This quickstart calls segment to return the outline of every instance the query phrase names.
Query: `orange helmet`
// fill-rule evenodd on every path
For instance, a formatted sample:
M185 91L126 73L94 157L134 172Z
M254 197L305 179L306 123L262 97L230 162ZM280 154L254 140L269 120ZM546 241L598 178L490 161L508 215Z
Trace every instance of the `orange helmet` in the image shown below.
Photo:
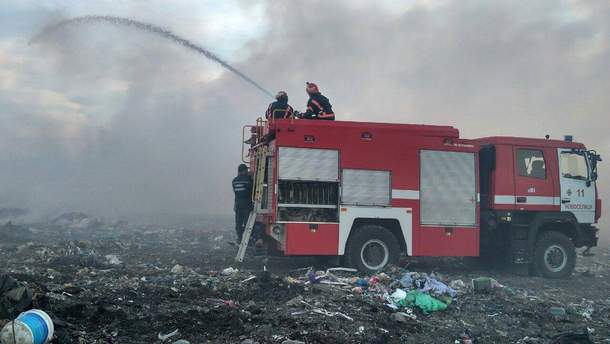
M307 93L311 94L314 93L319 93L319 91L318 86L314 83L306 82L306 89Z

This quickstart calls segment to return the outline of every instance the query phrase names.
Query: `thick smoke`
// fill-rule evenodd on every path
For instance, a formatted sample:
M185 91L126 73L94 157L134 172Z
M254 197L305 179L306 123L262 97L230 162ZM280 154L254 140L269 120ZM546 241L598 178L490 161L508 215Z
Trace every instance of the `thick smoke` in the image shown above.
M464 136L469 138L498 135L559 138L568 133L610 159L607 112L610 107L610 20L610 5L606 2L571 2L541 1L526 6L509 1L443 2L432 7L420 2L400 8L348 2L268 2L268 28L261 37L248 43L239 56L246 56L236 67L264 84L287 90L294 108L302 109L305 101L304 81L316 81L333 103L338 119L455 125ZM23 138L18 152L13 146L1 162L15 167L0 172L3 190L2 201L13 200L120 215L232 213L229 183L239 159L241 126L264 112L267 100L230 73L207 75L215 66L155 37L116 29L92 27L61 33L36 52L46 54L59 72L47 78L70 84L70 101L83 108L74 112L86 115L91 108L103 107L109 119L99 125L86 116L74 129L69 143L56 137ZM110 97L91 92L99 80L116 80L118 91L113 93L111 106L99 104ZM600 164L600 189L605 200L610 198L605 162ZM20 111L19 102L3 112L12 116ZM52 129L57 123L49 120L39 125ZM140 13L138 19L146 22L146 13ZM73 91L80 86L83 94Z
M10 152L1 158L5 169L0 173L3 191L0 206L19 206L51 213L67 210L77 210L114 217L127 217L131 219L172 222L215 214L226 215L232 213L230 179L240 161L241 126L263 109L269 99L234 76L224 75L216 76L217 67L205 59L149 35L112 28L92 27L80 29L67 28L55 33L41 44L30 48L43 55L54 70L44 77L57 80L57 88L66 90L63 94L51 94L48 99L41 99L44 92L32 92L29 103L17 101L18 91L1 99L15 112L7 113L2 138ZM73 113L57 113L55 117L48 114L55 102L60 109L74 107ZM81 116L86 110L106 119L100 122ZM22 70L24 74L35 74L21 63L12 63L11 67ZM112 102L112 107L96 102Z

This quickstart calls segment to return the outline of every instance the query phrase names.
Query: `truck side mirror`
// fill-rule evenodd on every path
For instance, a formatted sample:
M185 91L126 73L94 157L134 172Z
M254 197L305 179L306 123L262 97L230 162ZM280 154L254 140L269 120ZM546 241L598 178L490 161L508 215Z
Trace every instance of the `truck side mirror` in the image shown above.
M587 181L587 186L591 185L591 181L596 181L598 176L597 171L597 163L601 161L603 161L602 160L599 154L598 154L594 151L590 150L585 152L585 157L587 158L590 171L589 175L589 179Z

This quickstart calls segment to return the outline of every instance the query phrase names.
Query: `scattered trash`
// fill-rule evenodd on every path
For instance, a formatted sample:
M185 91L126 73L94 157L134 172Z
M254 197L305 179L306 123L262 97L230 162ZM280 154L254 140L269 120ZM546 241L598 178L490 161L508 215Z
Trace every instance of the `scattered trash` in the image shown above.
M105 256L107 263L111 265L121 265L122 263L122 262L117 255L113 254L111 254Z
M331 317L338 316L346 319L350 321L354 321L355 320L351 317L350 317L343 313L339 312L331 312L324 309L318 308L316 308L311 311L314 313L316 313Z
M206 298L206 302L211 305L218 306L224 306L232 308L236 308L236 305L234 301L230 300L226 300L218 298Z
M407 308L403 311L405 312L397 312L404 316L412 320L416 320L417 318L417 316L416 316L411 308Z
M185 269L184 266L177 264L170 270L171 273L176 274L181 274L185 273Z
M406 299L406 305L414 305L420 308L424 313L428 313L433 312L445 310L447 308L447 304L443 303L443 302L436 299L429 295L416 290L407 293Z
M408 318L402 315L402 313L393 313L391 316L392 320L396 321L397 322L406 323L408 322Z
M24 284L19 282L8 275L4 275L0 274L0 319L6 319L15 317L29 306L32 302L32 297L33 297L31 289Z
M501 288L502 286L498 281L492 278L486 277L477 277L479 278L472 279L471 285L473 290L476 292L482 292L489 291L493 289Z
M304 301L300 302L310 308L310 312L324 315L329 317L333 317L338 316L346 319L350 321L354 321L354 319L341 312L334 312L328 311L322 308L315 307L312 305ZM308 313L306 312L293 312L292 315L298 315Z
M562 318L566 316L566 312L565 308L561 307L551 307L549 308L549 312L554 318L558 319Z
M424 313L427 313L445 310L448 305L434 298L433 297L418 290L414 290L407 292L401 289L397 289L390 297L392 302L391 304L395 307L399 308L403 307L416 306L420 308Z
M226 268L221 271L221 275L226 276L232 275L238 272L239 272L239 270L232 267L227 267L229 268Z
M368 288L369 284L368 280L367 280L363 278L358 278L356 282L356 286L361 288L364 289Z
M357 273L358 271L357 269L341 267L336 267L332 268L328 268L327 271L328 272L337 272L341 271L342 272L346 272Z
M41 310L34 309L21 313L16 319L6 324L0 333L0 342L4 344L44 344L49 342L53 338L54 332L54 324L48 314Z
M587 303L585 308L581 313L581 314L585 319L590 320L592 319L592 315L594 312L594 308L592 304L591 303Z
M403 312L397 312L392 314L391 317L394 320L398 322L406 323L412 320L416 320L417 316L413 313L412 309L408 308Z
M298 285L303 283L303 282L297 279L290 276L287 276L283 279L287 284L292 285Z
M240 283L245 283L250 281L256 279L256 276L251 276L241 281Z
M407 292L404 290L400 289L396 289L392 295L390 295L391 298L394 303L397 303L403 300L407 297Z
M384 272L380 272L377 276L378 276L380 280L385 282L390 280L391 279L389 275Z
M449 286L452 288L457 290L464 289L466 288L466 284L461 280L457 279L459 280L454 280L450 282Z
M476 338L472 332L470 330L466 329L459 337L454 343L457 344L477 344L478 342Z
M364 293L364 289L361 287L355 287L350 290L355 294L362 294Z
M158 335L158 339L162 341L164 341L179 334L179 330L178 329L174 330L174 331L164 335L160 333Z
M453 288L449 287L445 284L437 279L433 276L424 273L410 272L406 272L401 278L400 282L404 288L409 289L414 287L425 293L431 293L437 296L445 295L449 295L451 297L455 297L457 293Z
M324 279L324 274L322 274L318 275L313 269L310 269L307 274L308 279L310 283L315 284L320 283L320 281L323 277Z
M596 277L587 279L576 273L572 279L559 281L515 276L495 269L493 278L505 285L500 288L480 288L491 292L466 293L473 290L471 271L462 266L467 260L451 258L426 259L424 264L413 258L409 269L391 266L378 273L366 274L347 268L314 269L310 268L292 270L292 265L302 260L270 257L237 267L228 265L233 259L229 246L213 251L214 237L224 234L222 245L232 232L208 232L190 229L128 225L118 233L105 229L84 232L68 228L28 227L41 240L16 242L0 240L0 264L3 272L10 272L15 283L0 283L0 312L5 312L7 304L14 310L18 300L25 300L26 307L9 316L0 316L0 329L22 312L34 306L45 310L52 318L55 328L53 343L130 343L136 335L149 342L186 344L205 332L200 341L217 343L307 342L383 343L472 342L476 339L463 329L471 329L479 342L496 343L545 344L561 331L585 328L593 342L602 343L610 336L607 314L610 301L602 287L610 277L607 267L599 269L589 264ZM608 259L598 252L597 256L589 259ZM29 229L20 227L17 232L26 233ZM114 256L122 263L115 266Z

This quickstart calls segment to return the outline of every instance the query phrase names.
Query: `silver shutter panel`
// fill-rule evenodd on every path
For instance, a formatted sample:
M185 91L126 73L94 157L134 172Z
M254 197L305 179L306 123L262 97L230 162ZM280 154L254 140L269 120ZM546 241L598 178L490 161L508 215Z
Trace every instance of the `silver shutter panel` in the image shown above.
M420 166L421 170L420 183L420 193L421 223L432 225L451 225L472 226L476 225L476 197L474 153L421 150L420 155Z
M336 182L340 179L338 177L339 163L339 154L337 150L319 149L284 147L279 147L279 179L290 180L298 180L321 181Z
M391 198L390 193L390 171L380 171L349 169L344 169L342 173L342 204L367 205L381 205L385 206L390 205Z

